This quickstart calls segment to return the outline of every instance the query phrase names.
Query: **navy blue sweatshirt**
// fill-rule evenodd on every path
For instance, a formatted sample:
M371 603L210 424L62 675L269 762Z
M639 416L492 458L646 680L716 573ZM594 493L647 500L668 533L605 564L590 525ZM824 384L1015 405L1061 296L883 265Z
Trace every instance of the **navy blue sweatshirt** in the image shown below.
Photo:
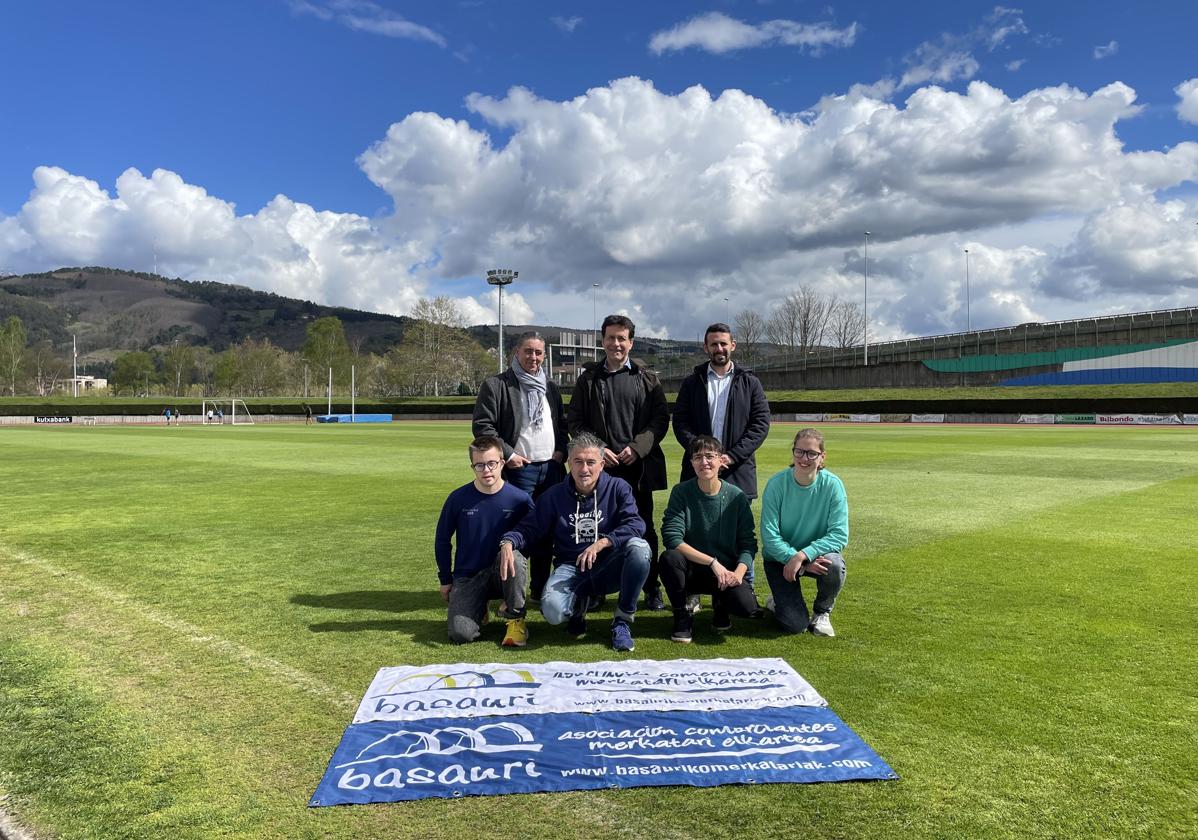
M568 474L563 481L547 490L538 498L534 510L500 538L512 541L514 549L524 552L526 546L547 534L552 535L554 567L575 562L581 551L605 536L612 542L612 547L601 552L597 560L602 561L614 550L622 548L629 539L643 537L645 524L638 512L630 485L622 479L601 472L596 487L590 496L583 497L576 492L572 477Z
M494 564L501 535L533 510L533 502L528 494L508 482L495 494L481 493L472 482L453 491L445 501L436 530L435 551L438 573L441 585L447 585L456 579L471 576ZM451 574L450 563L453 537L456 531L457 546Z

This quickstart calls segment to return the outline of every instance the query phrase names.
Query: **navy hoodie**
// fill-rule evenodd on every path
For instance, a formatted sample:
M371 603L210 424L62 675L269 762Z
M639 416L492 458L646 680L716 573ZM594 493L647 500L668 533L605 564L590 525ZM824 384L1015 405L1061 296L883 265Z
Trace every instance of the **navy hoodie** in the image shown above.
M645 524L638 512L630 485L624 480L601 471L596 487L590 496L582 496L576 492L572 477L568 473L563 481L547 490L537 499L534 510L521 519L515 528L505 533L501 539L511 541L514 549L526 554L526 546L549 534L553 538L553 566L575 563L581 551L605 536L612 542L612 547L601 552L596 561L601 562L615 550L621 549L629 539L643 537Z

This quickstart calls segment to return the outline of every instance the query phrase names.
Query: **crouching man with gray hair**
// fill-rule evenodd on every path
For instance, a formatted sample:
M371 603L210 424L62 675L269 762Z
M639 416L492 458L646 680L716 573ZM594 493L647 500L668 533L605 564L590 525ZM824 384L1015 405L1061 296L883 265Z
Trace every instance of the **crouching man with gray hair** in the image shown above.
M646 526L637 510L632 489L625 480L604 474L603 442L587 432L570 441L567 462L569 473L564 480L540 495L534 510L500 538L499 563L525 565L524 550L546 536L552 539L554 569L544 589L540 607L547 622L553 625L568 623L568 632L579 638L586 634L586 607L589 596L619 592L611 629L612 648L626 653L635 649L630 627L635 617L638 596L649 572L650 548L642 537Z

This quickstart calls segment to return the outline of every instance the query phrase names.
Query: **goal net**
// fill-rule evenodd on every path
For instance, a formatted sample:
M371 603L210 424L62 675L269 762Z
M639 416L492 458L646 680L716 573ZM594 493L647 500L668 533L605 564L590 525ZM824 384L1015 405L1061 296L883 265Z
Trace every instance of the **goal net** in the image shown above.
M227 400L204 400L202 404L202 421L204 425L219 425L223 424L244 425L254 425L254 420L243 400L237 399L229 399Z

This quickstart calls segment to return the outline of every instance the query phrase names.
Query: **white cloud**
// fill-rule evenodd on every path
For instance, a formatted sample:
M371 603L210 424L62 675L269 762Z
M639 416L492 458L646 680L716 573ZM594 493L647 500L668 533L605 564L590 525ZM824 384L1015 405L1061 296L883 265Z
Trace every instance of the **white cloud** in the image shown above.
M422 250L409 243L386 240L368 220L358 215L322 212L279 195L254 215L237 216L232 205L184 182L177 174L159 168L148 178L131 168L118 177L115 199L92 180L52 167L36 168L33 193L17 215L0 221L0 264L25 272L69 265L101 265L150 271L156 258L160 273L192 279L230 282L315 301L383 312L406 312L425 291Z
M568 33L573 33L578 26L583 22L583 18L579 16L574 16L567 18L555 15L550 18L551 22L561 30Z
M780 45L797 47L817 53L826 48L841 48L851 46L856 39L858 28L856 22L839 29L827 23L802 23L790 20L770 20L756 25L743 22L718 12L708 12L655 34L650 38L649 49L655 54L697 48L718 54L743 49Z
M962 93L924 86L896 105L863 90L827 98L809 115L781 114L759 99L733 89L714 97L700 86L670 95L639 79L627 77L565 101L546 100L517 87L501 98L474 95L466 101L477 125L425 112L408 114L358 158L363 172L392 198L395 210L379 220L319 210L280 196L249 216L168 171L122 173L112 195L93 180L48 166L35 170L33 193L17 215L0 219L0 267L16 272L85 264L148 269L155 249L164 273L239 283L322 302L400 313L453 282L501 264L521 270L519 292L505 295L505 320L588 328L594 318L592 283L600 283L597 312L626 311L644 335L689 336L708 322L751 307L763 311L801 281L847 297L860 292L861 232L871 229L871 328L875 337L953 330L961 320L961 247L971 247L980 280L970 306L975 325L1068 317L1103 308L1158 309L1193 293L1198 273L1192 206L1160 201L1160 193L1198 180L1198 142L1162 151L1126 152L1117 132L1118 122L1138 113L1134 91L1119 82L1088 93L1066 86L1033 90L1015 99L979 81ZM479 293L459 300L468 321L493 322L494 301ZM491 139L491 127L508 139L500 146Z
M1198 78L1192 78L1182 83L1173 90L1181 100L1176 107L1179 118L1186 122L1198 124Z
M1024 64L1026 64L1027 59L1019 59L1008 62L1005 66L1009 72L1016 72L1021 69Z
M369 0L290 0L293 13L310 15L325 21L334 21L352 30L394 38L426 41L444 48L447 44L445 38L430 28L410 21L400 15Z
M1096 60L1101 60L1116 54L1119 48L1118 41L1112 40L1105 45L1095 46L1093 50L1093 58Z

